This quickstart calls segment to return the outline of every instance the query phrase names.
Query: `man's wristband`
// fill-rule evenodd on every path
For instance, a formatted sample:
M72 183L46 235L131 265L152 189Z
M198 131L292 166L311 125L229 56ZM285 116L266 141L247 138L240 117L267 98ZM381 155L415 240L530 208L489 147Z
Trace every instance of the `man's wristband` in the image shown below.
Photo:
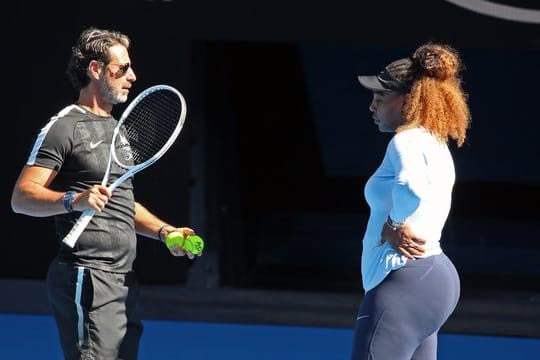
M386 222L386 223L393 231L397 231L403 224L403 223L396 221L392 220L388 215Z
M162 225L159 229L157 233L157 236L160 241L164 241L163 237L162 236L163 230L167 227L173 227L169 224L166 223Z
M70 213L75 211L72 206L76 193L75 191L67 191L63 196L63 204L66 210Z

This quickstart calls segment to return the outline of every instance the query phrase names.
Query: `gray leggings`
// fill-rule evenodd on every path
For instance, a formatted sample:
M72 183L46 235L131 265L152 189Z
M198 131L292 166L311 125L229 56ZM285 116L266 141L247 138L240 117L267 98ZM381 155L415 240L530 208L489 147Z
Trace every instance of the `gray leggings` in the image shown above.
M437 333L456 307L460 293L459 277L454 266L445 254L408 261L405 266L390 273L381 284L366 293L359 310L357 318L351 360L433 360L437 358Z

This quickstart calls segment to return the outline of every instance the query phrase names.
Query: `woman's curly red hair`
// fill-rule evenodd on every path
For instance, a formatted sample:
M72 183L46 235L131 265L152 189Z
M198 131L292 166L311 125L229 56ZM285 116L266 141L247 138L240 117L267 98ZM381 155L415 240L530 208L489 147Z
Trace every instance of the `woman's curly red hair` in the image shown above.
M416 71L415 79L408 94L404 109L405 124L398 128L398 132L405 129L419 126L423 127L432 133L445 143L451 138L456 141L457 145L462 146L466 138L466 132L470 123L470 113L467 102L468 97L462 88L462 81L459 73L462 69L461 61L456 50L447 45L429 43L419 47L412 56Z

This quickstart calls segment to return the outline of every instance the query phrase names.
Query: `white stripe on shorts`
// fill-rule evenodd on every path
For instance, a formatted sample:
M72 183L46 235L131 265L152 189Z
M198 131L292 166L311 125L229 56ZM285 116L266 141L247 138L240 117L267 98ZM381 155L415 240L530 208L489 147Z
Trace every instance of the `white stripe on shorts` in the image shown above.
M77 311L78 319L77 323L78 327L78 335L79 345L82 345L84 338L84 317L82 308L81 301L83 282L83 276L85 268L83 267L77 267L77 278L75 298L75 303Z

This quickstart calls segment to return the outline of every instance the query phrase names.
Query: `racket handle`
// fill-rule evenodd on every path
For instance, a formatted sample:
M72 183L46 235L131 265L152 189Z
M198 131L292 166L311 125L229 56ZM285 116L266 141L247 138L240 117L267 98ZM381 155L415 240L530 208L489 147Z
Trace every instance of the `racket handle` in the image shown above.
M95 211L91 209L84 210L72 228L62 241L69 247L73 248L76 242L92 218L95 214Z

